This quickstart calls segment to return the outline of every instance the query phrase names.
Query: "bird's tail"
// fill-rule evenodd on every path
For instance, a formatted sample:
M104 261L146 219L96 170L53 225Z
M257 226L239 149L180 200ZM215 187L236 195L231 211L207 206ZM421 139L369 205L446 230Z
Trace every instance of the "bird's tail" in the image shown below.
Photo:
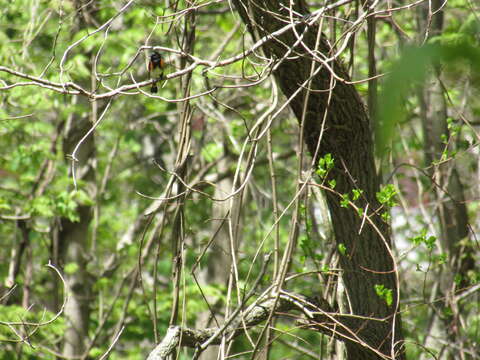
M155 82L153 82L151 89L151 93L157 93L158 91L157 83Z

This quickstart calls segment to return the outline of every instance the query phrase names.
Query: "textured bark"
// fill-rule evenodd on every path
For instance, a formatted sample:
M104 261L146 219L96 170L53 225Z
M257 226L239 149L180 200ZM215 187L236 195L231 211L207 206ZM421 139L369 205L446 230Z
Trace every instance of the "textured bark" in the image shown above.
M328 90L331 86L331 74L325 67L311 80L310 89L323 91L309 92L305 115L304 109L307 90L302 91L289 103L299 122L304 116L304 139L310 153L319 156L331 153L335 160L335 166L330 175L337 183L335 190L342 194L351 193L352 189L362 189L364 195L358 205L365 208L368 203L370 212L380 207L375 195L380 186L375 168L369 120L365 107L354 86L339 81L335 83L330 101ZM371 217L385 238L386 243L371 225L366 224L359 235L362 220L353 208L341 208L339 196L327 192L327 200L337 243L343 243L347 250L346 255L339 255L344 279L353 314L381 319L386 321L365 320L360 327L352 329L368 344L388 356L392 356L392 328L395 333L395 344L401 343L402 338L399 314L394 325L393 318L398 293L393 261L387 248L389 241L388 229L378 216ZM274 74L286 98L290 98L309 77L312 63L312 58L303 45L298 43L295 33L290 30L264 44L263 50L267 57L280 60L290 48L294 47L292 56L281 63ZM254 37L263 37L280 29L290 22L288 10L291 1L263 0L235 0L234 4ZM347 341L347 359L378 359L382 357L357 342ZM303 42L310 50L315 48L318 29L315 25L309 28L297 18L296 33L304 33ZM376 293L374 287L378 283L394 291L393 306L388 306ZM349 77L340 62L329 63L337 75L344 79ZM309 15L304 1L296 1L293 10L301 15ZM320 53L328 56L332 50L323 36L318 47ZM325 115L324 133L321 126ZM403 354L397 354L397 359L403 358Z

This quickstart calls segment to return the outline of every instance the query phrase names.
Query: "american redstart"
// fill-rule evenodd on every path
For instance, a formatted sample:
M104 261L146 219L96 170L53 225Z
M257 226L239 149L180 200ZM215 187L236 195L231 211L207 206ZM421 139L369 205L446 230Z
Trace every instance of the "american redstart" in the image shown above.
M148 69L150 77L150 79L155 80L152 84L151 91L151 93L157 93L158 90L157 85L157 81L163 79L163 73L165 65L165 63L162 57L158 52L154 51L150 56L150 59L148 65Z

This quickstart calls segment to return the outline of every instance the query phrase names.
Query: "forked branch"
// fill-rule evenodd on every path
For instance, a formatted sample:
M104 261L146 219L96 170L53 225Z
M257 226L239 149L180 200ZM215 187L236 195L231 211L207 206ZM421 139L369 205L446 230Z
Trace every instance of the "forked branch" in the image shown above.
M270 293L266 293L243 311L236 310L223 326L203 329L196 329L179 326L171 326L162 340L149 355L147 360L164 360L180 347L196 348L194 359L210 345L219 345L225 339L230 340L242 334L245 329L253 327L268 319L269 314L273 312L277 315L284 315L294 316L293 312L300 312L303 317L296 322L298 326L314 330L343 341L354 342L363 346L385 359L390 358L368 344L376 344L380 346L382 339L377 338L376 334L369 334L364 338L360 338L358 330L364 328L368 322L375 321L383 322L387 319L378 319L335 313L325 299L317 298L308 298L302 295L283 292L275 296Z

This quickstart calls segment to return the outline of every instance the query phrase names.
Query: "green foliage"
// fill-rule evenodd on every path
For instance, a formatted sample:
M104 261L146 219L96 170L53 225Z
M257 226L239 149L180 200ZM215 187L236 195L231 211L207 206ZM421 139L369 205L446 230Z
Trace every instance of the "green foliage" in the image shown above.
M0 327L0 341L2 345L0 348L0 357L3 359L15 358L16 351L13 345L20 340L19 333L13 330L19 331L19 324L21 324L21 334L29 333L29 343L33 344L40 343L53 343L65 332L65 320L61 317L56 318L54 322L49 322L56 315L48 311L35 307L27 311L23 307L14 305L0 305L0 319L3 323ZM38 358L38 349L31 347L24 347L25 357L21 358L32 359Z
M106 322L89 356L97 359L106 351L121 320L126 325L110 359L143 359L154 343L153 301L155 297L158 336L162 337L169 324L173 298L171 241L175 210L182 205L182 229L185 235L180 302L179 322L194 327L199 314L208 310L204 296L215 311L228 304L232 310L251 287L262 267L262 253L271 251L279 241L279 256L291 237L293 211L292 200L297 192L297 158L284 155L297 148L298 125L287 108L270 124L274 160L274 179L270 176L266 147L266 136L255 138L251 128L273 102L272 85L268 80L253 87L250 82L268 74L259 49L246 59L218 68L200 66L192 73L191 94L205 91L207 87L220 86L212 95L191 99L191 140L187 175L181 180L193 188L185 190L184 197L177 197L178 183L168 189L178 151L184 102L165 102L130 91L116 95L92 136L95 150L89 159L95 172L93 180L78 180L74 190L68 155L76 141L67 140L68 130L103 113L108 101L61 94L42 87L25 84L0 92L0 234L5 251L0 254L0 279L7 279L13 247L18 245L25 226L28 244L17 280L17 291L6 300L15 304L22 304L22 287L28 285L30 312L17 305L0 306L0 321L38 322L50 319L54 315L43 310L61 304L62 287L38 268L49 260L61 255L71 238L57 245L58 232L78 223L85 207L93 217L84 235L86 270L91 281L89 335L92 339L105 315ZM111 1L89 3L79 11L72 2L54 1L38 2L6 2L0 12L0 65L51 81L75 81L84 88L100 94L118 86L146 80L146 51L136 52L141 45L181 48L183 32L195 12L196 40L193 56L219 62L249 48L249 41L242 26L214 60L212 55L239 20L224 3L200 5L194 12L183 12L187 1L174 2L176 7L166 8L164 2L135 2L109 26L94 34L94 30L118 12L119 4ZM444 34L421 48L407 48L383 85L376 138L378 150L385 148L404 119L418 116L419 101L409 98L415 84L426 78L432 65L440 63L450 77L465 77L471 84L478 85L478 21L474 14L461 18L452 12ZM340 238L333 241L327 218L320 211L315 194L307 187L307 200L300 207L298 248L293 258L291 272L302 276L287 281L284 287L310 295L320 290L312 287L338 271L334 261L327 262L337 242L337 253L346 258L351 254ZM220 242L220 235L210 243L220 221L212 212L212 197L225 196L242 186L239 226L228 231L239 236L235 285L227 290L226 284L198 285L189 272L195 263L197 276L217 259L208 252L199 258L208 243L228 253L231 247ZM0 325L0 359L53 359L57 357L43 350L43 345L60 353L67 324L63 315L46 326L20 325L19 333L32 332L29 345L17 342L19 337L7 325ZM276 340L298 341L306 347L327 349L329 338L282 317L275 325L275 343L270 352L271 359L302 357L293 348ZM475 126L466 130L456 110L449 109L448 132L441 137L446 146L441 161L476 146ZM415 248L419 268L427 258L429 265L444 266L449 255L435 252L437 239L423 230L410 241L431 251L428 256ZM397 40L389 25L377 21L378 70L384 72ZM423 306L403 306L407 338L422 343L422 330L428 326ZM358 31L353 56L353 79L367 78L368 68L364 32ZM328 188L335 190L338 182L329 176L336 164L331 154L324 154L315 172ZM387 184L377 195L384 220L389 220L389 208L396 205L396 188ZM187 74L164 83L158 95L170 99L181 98ZM363 188L341 195L341 207L356 207L359 216L365 216ZM335 9L336 15L350 18L328 28L341 40L350 29L353 12L345 6ZM425 272L416 275L411 265L405 293L421 299ZM178 70L183 61L190 66L193 59L166 53L168 73ZM63 276L81 275L79 263L59 260ZM469 316L470 323L463 336L476 341L480 317ZM480 272L472 270L465 274L455 274L455 283L479 282ZM237 170L237 159L245 143L238 181L223 189L222 180L233 180L230 173ZM376 284L375 293L391 307L393 300L392 290ZM259 147L252 159L256 166L248 179L243 178L252 144ZM417 35L416 22L407 17L400 28L412 39ZM423 146L421 136L405 139L415 158ZM255 292L262 292L273 278L272 260ZM240 336L231 347L241 352L251 348L250 340ZM177 198L159 201L160 206L151 217L144 214L154 199L169 196ZM467 200L470 219L475 219L480 205L473 197ZM2 86L25 80L1 71ZM88 38L68 51L60 77L60 62L67 47L88 34ZM455 101L463 96L463 89L447 86L448 96ZM274 216L272 181L275 185L280 219ZM237 215L227 211L219 215L230 226ZM474 100L467 106L474 116L480 115L480 107ZM416 359L424 349L414 345L406 350ZM227 170L211 166L225 154ZM473 302L466 301L464 306L473 314L479 313ZM362 95L367 95L368 82L356 84ZM464 0L451 0L448 6L465 6ZM190 349L177 355L182 359L192 358ZM315 276L300 274L314 265ZM401 11L396 12L396 21L405 20ZM253 341L260 330L249 329ZM78 138L84 135L85 129L73 131ZM201 118L201 126L194 127L194 119ZM291 61L299 54L292 54L283 61ZM174 20L162 16L177 13ZM28 276L26 264L33 266ZM205 177L196 177L207 169Z
M215 142L211 142L213 143L206 144L204 148L202 150L202 157L208 162L212 162L218 159L223 153L223 149L222 145Z
M380 204L384 205L387 209L381 213L381 216L384 221L389 221L390 219L390 212L389 214L388 208L395 206L397 204L395 199L397 194L397 190L395 189L394 185L390 184L387 184L381 188L379 192L376 193L376 197Z
M397 194L397 192L393 184L388 184L384 186L383 186L380 190L376 195L377 199L380 203L380 204L385 205L389 207L393 207L397 204L395 200L395 198Z
M363 190L359 189L354 189L352 190L353 198L352 196L352 201L354 201L358 200L363 192Z
M72 193L64 191L59 194L57 198L57 202L55 205L59 215L67 218L71 221L78 221L79 219L77 213L76 215L77 203L73 199Z
M318 163L318 167L316 171L316 174L322 179L323 179L327 176L331 169L333 169L334 165L334 160L331 154L327 152L327 154L319 159Z
M427 238L427 229L423 229L420 234L414 237L411 237L410 240L414 245L418 246L422 244L425 245L428 250L431 251L435 248L437 239L435 236L428 236Z
M341 255L346 256L347 254L347 249L345 245L346 244L340 243L339 243L337 248Z
M64 272L69 275L75 274L79 269L79 265L76 263L72 263L74 262L70 263L69 263L64 266Z
M379 103L379 115L375 130L376 147L377 151L380 155L384 154L388 145L393 137L395 127L403 120L405 113L403 110L403 102L409 94L413 85L422 83L428 75L428 70L432 65L440 63L450 66L460 63L468 64L476 74L480 73L480 48L472 43L464 37L456 37L452 39L447 36L439 41L434 41L421 47L406 47L400 59L393 65L391 73L385 82Z
M391 306L393 302L393 290L391 289L386 288L383 284L376 284L375 286L374 284L375 291L377 295L378 296L385 301L388 306Z
M347 208L351 201L350 196L347 192L347 194L341 194L342 198L340 202L340 206L344 208Z
M336 180L334 179L332 179L328 181L328 185L331 189L335 189L336 185Z
M48 217L52 217L54 214L53 209L54 205L52 201L49 197L44 196L40 196L33 199L32 201L29 209L32 214L32 215L37 216L36 215Z
M300 256L300 261L305 264L306 260L309 258L315 262L318 262L324 259L324 255L315 251L317 247L316 243L313 239L306 235L301 235L299 239L299 245L303 252L303 255Z

